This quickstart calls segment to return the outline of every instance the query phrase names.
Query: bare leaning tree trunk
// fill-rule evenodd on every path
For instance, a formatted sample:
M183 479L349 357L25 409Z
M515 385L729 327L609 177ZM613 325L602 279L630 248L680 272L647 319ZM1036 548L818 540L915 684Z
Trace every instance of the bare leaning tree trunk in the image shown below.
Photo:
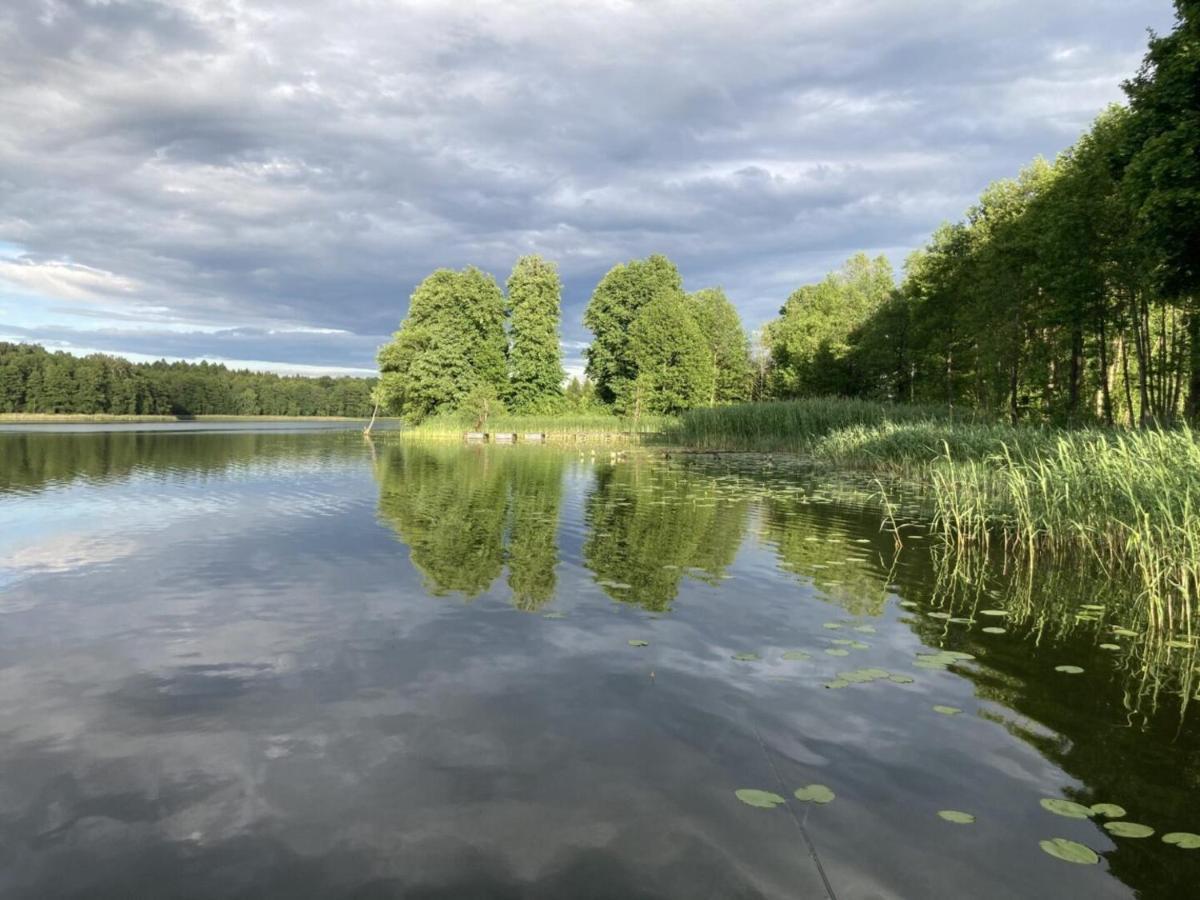
M370 436L374 424L376 420L379 409L379 400L376 398L371 418L363 432L364 436Z

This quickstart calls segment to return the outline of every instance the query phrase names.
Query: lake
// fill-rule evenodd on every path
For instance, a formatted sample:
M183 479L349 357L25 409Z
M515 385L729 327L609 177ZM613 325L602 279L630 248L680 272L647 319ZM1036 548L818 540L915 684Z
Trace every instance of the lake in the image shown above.
M337 428L7 429L0 437L0 890L4 898L646 898L1191 897L1200 883L1200 852L1162 842L1163 834L1200 832L1200 742L1193 701L1197 649L1189 637L1149 641L1127 589L1084 567L1018 567L949 558L921 526L919 505L894 488L904 547L881 522L869 483L821 475L777 458L671 456L659 451L424 444ZM1041 842L1061 853L1081 844L1099 857L1079 864L1048 854ZM1151 837L1125 836L1114 821L1148 825Z

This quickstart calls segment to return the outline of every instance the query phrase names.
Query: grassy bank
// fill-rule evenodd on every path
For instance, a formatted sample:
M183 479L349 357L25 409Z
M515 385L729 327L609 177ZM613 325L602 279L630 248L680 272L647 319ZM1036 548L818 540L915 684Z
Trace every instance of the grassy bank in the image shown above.
M148 415L70 414L17 413L0 413L0 424L93 424L197 422L231 422L344 421L349 422L366 420L361 418L329 416L206 415L190 416Z
M667 436L674 442L700 449L794 451L816 462L901 477L917 484L944 544L960 552L1000 550L1031 565L1044 562L1067 565L1080 553L1137 580L1151 625L1192 633L1200 583L1200 444L1192 431L1126 431L1009 426L966 420L948 410L831 399L810 400L706 409L685 414Z
M566 441L585 439L637 440L661 434L674 425L676 420L667 417L645 416L635 419L605 414L550 415L506 415L491 416L482 429L488 432L543 433L551 440ZM475 423L471 418L455 415L432 417L417 425L405 429L404 435L426 438L461 440L465 432L475 430Z

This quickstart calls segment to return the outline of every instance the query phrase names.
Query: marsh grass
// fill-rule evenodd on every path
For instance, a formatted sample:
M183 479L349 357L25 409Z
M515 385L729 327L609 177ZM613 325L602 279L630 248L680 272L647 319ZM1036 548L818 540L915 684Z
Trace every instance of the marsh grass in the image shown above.
M638 441L650 436L660 434L676 424L673 418L658 416L644 416L637 418L626 418L605 414L545 415L519 415L503 414L489 417L482 429L490 433L509 432L520 434L529 433L545 433L550 440L600 439ZM449 414L428 419L417 425L405 429L403 433L414 437L461 440L467 431L477 430L471 417L458 414Z
M1148 628L1193 639L1200 574L1200 444L1190 429L1131 431L1010 426L962 418L947 409L819 398L792 402L720 407L686 413L667 437L692 447L729 450L790 450L824 465L886 474L915 484L942 544L962 554L995 549L1031 568L1044 562L1068 566L1095 561L1113 576L1131 577L1146 608ZM893 514L886 496L881 494L885 513Z

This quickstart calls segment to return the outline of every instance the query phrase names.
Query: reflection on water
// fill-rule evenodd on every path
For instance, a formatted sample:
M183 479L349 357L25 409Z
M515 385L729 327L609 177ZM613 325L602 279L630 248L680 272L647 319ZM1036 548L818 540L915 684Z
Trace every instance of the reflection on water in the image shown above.
M853 500L871 487L748 459L612 459L544 448L438 446L342 433L0 434L0 888L3 897L823 897L806 834L837 897L1190 896L1200 874L1200 855L1161 843L1162 832L1200 830L1200 738L1185 699L1194 691L1194 649L1183 631L1150 636L1132 590L1089 571L1028 571L941 556L914 526L900 551L875 512ZM1119 805L1158 833L1149 839L1112 837L1091 819L1062 819L1038 805L1045 796ZM815 782L838 794L829 806L758 811L732 795L745 786L783 793ZM1072 838L1103 854L1099 866L1072 866L1041 853L1039 840ZM824 687L866 667L913 678L899 680ZM952 825L936 817L942 808L972 812L975 825ZM929 663L930 648L954 650L960 658Z

